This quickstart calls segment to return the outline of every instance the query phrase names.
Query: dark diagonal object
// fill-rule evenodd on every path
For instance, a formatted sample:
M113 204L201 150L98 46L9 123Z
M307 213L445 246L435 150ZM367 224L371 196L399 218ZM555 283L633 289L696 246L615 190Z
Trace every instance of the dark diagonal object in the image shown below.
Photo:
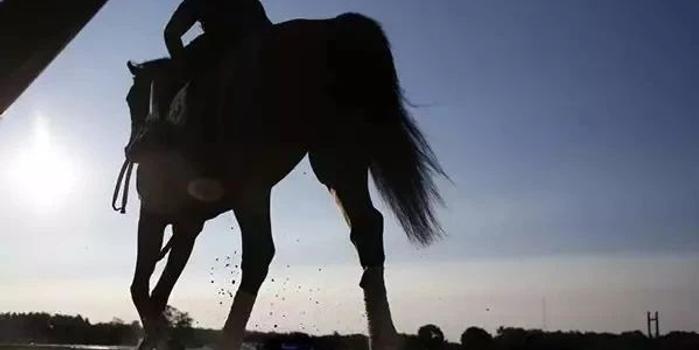
M7 109L89 21L108 0L81 0L59 1L33 0L1 0L0 5L0 115Z

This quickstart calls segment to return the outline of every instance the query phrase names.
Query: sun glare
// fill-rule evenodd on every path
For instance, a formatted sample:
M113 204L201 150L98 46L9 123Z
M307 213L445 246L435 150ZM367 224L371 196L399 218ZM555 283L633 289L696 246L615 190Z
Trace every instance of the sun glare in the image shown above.
M75 167L69 156L56 143L52 142L49 121L43 117L38 117L35 123L32 136L26 148L19 150L16 158L9 168L12 184L20 197L33 205L43 208L57 206L61 204L73 190L77 181Z

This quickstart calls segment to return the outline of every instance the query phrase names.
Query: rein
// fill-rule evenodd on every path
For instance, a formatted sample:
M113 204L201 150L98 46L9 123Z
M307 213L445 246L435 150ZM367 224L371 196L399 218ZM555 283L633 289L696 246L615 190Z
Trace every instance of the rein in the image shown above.
M128 194L130 181L134 164L134 162L126 158L120 170L116 183L112 199L112 208L122 214L126 214L126 208L128 201ZM157 261L161 261L169 252L172 248L174 235L172 235L165 245L160 251L157 258ZM119 198L119 194L121 191L121 206L117 208L116 204Z
M126 207L128 202L128 198L129 186L133 168L134 164L129 158L125 159L118 176L113 194L112 201L112 206L113 210L120 212L122 214L126 214ZM116 204L119 198L119 194L121 191L121 206L118 208Z
M135 162L129 157L127 151L127 154L119 172L114 189L111 203L113 210L125 215L128 202L129 191L131 176ZM175 235L172 235L165 245L160 251L157 257L157 261L162 261L172 248ZM150 84L150 100L148 117L152 118L155 104L156 104L154 94L153 81ZM129 68L134 76L143 68L134 66L130 61L128 64ZM117 206L120 194L121 192L121 202L120 206ZM129 145L133 141L129 140Z

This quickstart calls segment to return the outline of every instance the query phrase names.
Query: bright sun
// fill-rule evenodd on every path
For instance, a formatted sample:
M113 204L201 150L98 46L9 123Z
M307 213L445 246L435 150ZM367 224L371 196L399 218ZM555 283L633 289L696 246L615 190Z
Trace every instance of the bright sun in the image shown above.
M19 196L36 206L41 208L59 206L73 190L77 182L75 167L70 158L59 146L52 142L48 120L42 117L37 117L30 141L25 149L21 149L9 169L12 182Z

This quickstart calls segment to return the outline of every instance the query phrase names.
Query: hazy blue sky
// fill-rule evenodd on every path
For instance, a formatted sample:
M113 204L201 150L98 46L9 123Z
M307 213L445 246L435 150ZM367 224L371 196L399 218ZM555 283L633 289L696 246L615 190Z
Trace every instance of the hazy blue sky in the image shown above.
M499 324L535 327L562 328L618 331L643 328L646 309L660 309L663 327L699 330L699 41L699 3L692 1L572 1L271 0L263 2L274 22L299 17L329 17L347 11L359 11L382 21L394 47L399 73L409 98L419 107L413 111L455 184L441 183L448 207L439 212L449 237L425 250L411 247L392 220L386 224L389 290L399 330L412 333L424 323L437 322L453 340L470 324L493 328ZM124 64L129 59L144 60L166 54L161 31L177 2L172 0L113 0L91 22L0 121L0 240L0 310L75 312L99 320L136 318L127 293L134 261L137 202L133 200L125 217L111 212L109 201L130 123L124 98L131 81ZM251 326L268 330L276 323L284 330L362 332L361 292L356 285L360 274L346 229L332 199L316 181L306 160L274 191L273 222L278 253L272 271L276 281L266 284ZM238 231L230 214L208 224L172 301L206 326L220 327L230 301L216 295L224 280L221 259L239 249ZM286 279L305 293L280 289ZM208 273L213 266L215 273L213 286ZM540 306L546 298L546 317Z

